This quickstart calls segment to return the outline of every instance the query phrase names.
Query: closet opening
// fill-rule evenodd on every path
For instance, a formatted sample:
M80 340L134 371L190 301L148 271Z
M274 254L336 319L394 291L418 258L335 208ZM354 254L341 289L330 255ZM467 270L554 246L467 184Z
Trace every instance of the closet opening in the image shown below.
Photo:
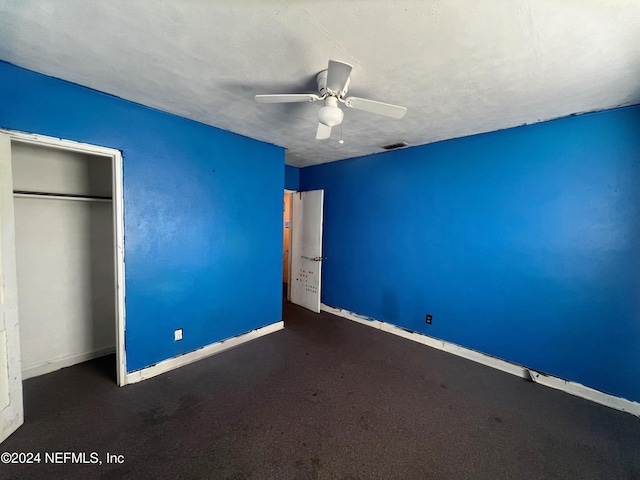
M19 317L20 369L23 380L42 375L76 364L102 357L107 361L98 362L105 374L122 386L126 381L124 342L124 308L121 156L119 151L38 136L9 132L11 139L11 173L13 196L18 313Z

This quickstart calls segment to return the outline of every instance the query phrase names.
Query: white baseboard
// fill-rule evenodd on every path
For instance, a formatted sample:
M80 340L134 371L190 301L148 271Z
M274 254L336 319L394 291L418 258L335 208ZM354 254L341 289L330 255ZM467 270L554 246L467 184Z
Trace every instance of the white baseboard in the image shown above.
M280 321L219 342L211 344L194 351L162 361L154 365L133 372L127 373L125 384L130 384L142 381L170 371L232 348L247 342L280 330L284 328L284 322Z
M557 389L576 396L640 417L640 403L611 395L583 385L539 372L523 366L445 341L434 338L417 332L409 331L400 327L364 316L342 309L321 304L321 310L422 344L462 357L467 359L546 386Z
M107 355L115 353L115 346L105 348L91 352L80 353L49 361L26 367L23 366L22 373L22 379L24 380L46 374L80 363L84 362Z

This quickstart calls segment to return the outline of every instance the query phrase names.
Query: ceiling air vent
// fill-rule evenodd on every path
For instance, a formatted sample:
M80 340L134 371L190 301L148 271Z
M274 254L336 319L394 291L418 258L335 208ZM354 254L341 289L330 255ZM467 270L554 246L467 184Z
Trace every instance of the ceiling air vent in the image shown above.
M380 148L387 150L392 150L405 147L409 145L408 144L407 142L400 142L396 143L383 146Z

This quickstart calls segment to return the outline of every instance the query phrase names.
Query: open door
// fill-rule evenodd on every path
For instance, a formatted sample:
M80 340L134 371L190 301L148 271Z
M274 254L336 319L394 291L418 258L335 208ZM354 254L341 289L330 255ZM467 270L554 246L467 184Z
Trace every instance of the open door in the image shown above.
M11 157L11 141L8 135L0 133L0 443L4 440L23 424L24 419L19 331L16 261L15 250L15 237Z
M320 312L322 249L323 202L324 190L293 193L292 205L291 259L291 273L290 280L291 302L318 313Z

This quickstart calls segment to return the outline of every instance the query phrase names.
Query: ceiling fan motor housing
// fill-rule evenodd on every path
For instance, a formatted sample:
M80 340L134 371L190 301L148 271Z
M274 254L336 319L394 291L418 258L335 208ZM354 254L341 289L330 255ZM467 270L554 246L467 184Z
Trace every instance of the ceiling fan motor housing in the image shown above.
M346 95L349 86L350 80L350 76L341 92L329 92L326 87L327 83L328 70L324 70L319 72L316 78L317 82L319 95L323 97L326 95L336 96L342 98Z
M326 86L327 74L327 70L324 70L319 73L318 74L316 78L318 87L318 91L320 96L323 96L327 94Z

